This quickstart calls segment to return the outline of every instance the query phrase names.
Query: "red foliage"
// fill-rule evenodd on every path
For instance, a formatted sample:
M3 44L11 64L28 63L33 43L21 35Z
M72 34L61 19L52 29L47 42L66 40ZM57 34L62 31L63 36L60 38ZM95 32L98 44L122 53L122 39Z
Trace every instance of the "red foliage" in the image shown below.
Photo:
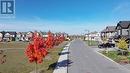
M44 40L42 36L41 36L36 32L34 33L33 40L31 43L29 43L25 52L27 56L28 57L30 62L42 63L43 59L44 57L45 59L45 55L46 56L48 52L47 51L48 48L52 48L54 45L58 45L63 42L65 38L64 39L64 35L59 34L54 37L54 36L49 30L48 35L48 37L46 41Z
M60 35L60 43L64 41L65 39L64 34Z
M39 37L38 33L35 33L34 35L33 42L28 44L30 45L27 46L27 48L25 52L27 56L28 57L30 62L42 63L43 59L47 54L47 50L43 47L45 46L44 43L45 45L44 40L40 35Z
M48 37L46 41L46 48L52 48L54 45L54 38L53 34L49 31L48 33Z
M58 34L55 36L55 45L59 45L61 43L65 40L64 35Z
M54 41L56 42L53 44L58 45L59 45L60 41L59 43L59 35L56 35Z

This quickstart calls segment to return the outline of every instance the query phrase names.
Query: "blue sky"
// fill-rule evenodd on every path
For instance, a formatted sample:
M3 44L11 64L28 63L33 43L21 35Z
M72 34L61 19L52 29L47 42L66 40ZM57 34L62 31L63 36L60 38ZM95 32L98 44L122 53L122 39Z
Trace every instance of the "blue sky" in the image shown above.
M15 0L16 5L15 12L16 10L15 18L1 18L0 21L0 30L19 31L24 31L37 30L46 31L50 30L53 32L66 32L70 34L82 34L86 33L85 30L96 31L100 31L106 27L108 25L115 25L121 20L130 20L130 0Z

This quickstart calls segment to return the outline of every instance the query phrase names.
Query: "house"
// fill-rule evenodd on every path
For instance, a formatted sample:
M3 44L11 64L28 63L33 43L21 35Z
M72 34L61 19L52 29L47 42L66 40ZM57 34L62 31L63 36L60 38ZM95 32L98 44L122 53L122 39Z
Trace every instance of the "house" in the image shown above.
M25 41L26 39L25 40L26 36L26 32L17 32L16 39L16 41Z
M46 40L48 36L47 32L42 32L42 35L45 40Z
M16 41L25 41L26 33L24 32L17 32L16 39Z
M102 40L107 37L107 35L106 28L104 29L100 32L100 35Z
M31 31L30 31L26 33L26 37L25 40L27 41L31 41L33 38L34 33Z
M130 48L130 21L119 21L119 22L116 27L117 34L115 39L118 39L122 37L126 38L129 42L129 50Z
M3 39L3 34L4 33L0 32L0 41L4 40Z
M17 32L16 37L16 41L23 41L21 40L22 36L22 33L21 32Z
M67 33L63 32L62 34L64 35L65 39L66 40L70 40L69 35Z
M101 41L100 33L95 31L96 32L92 32L85 35L86 36L85 39L86 40L99 41Z
M4 35L3 40L6 41L15 41L16 36L16 32L4 32Z
M45 32L39 31L38 34L43 37L43 33Z
M108 34L106 34L109 39L114 37L116 33L116 29L115 31L116 26L107 26L106 29L106 33Z
M121 21L117 24L116 28L117 34L116 36L118 37L116 37L117 39L122 37L126 37L125 38L130 40L130 21Z
M104 38L109 42L114 42L114 37L116 33L116 26L108 26L102 31L101 32L101 37L102 41Z

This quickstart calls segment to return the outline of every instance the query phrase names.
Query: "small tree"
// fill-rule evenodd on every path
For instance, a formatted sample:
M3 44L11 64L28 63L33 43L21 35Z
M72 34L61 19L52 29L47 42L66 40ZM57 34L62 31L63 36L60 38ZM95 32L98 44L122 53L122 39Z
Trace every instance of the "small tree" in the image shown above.
M128 51L128 44L125 38L120 38L117 43L117 47L122 50L122 54L123 56L123 51L129 52Z
M108 42L107 39L108 39L107 36L104 36L102 39L103 43L107 43Z
M30 43L28 45L26 49L25 53L28 58L31 64L33 61L35 64L35 73L37 73L37 63L42 63L43 59L44 57L45 59L45 55L46 56L48 52L47 51L44 47L44 39L36 33L34 35L33 41Z
M53 35L49 30L48 35L46 42L46 48L50 48L49 49L53 47L54 45L54 36Z
M108 39L107 36L104 36L102 39L102 40L105 45L108 41L106 40ZM108 53L107 48L106 46L105 50L107 54Z

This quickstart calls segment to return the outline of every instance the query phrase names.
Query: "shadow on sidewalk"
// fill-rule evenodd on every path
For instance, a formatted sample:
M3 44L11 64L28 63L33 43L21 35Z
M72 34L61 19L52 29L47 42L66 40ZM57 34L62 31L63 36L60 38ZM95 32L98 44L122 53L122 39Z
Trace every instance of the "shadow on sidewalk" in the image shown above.
M51 70L57 69L61 67L64 67L71 66L71 65L73 62L69 60L64 60L60 62L56 62L49 65L48 70L53 69Z
M69 52L62 52L57 55L63 55L71 53Z

